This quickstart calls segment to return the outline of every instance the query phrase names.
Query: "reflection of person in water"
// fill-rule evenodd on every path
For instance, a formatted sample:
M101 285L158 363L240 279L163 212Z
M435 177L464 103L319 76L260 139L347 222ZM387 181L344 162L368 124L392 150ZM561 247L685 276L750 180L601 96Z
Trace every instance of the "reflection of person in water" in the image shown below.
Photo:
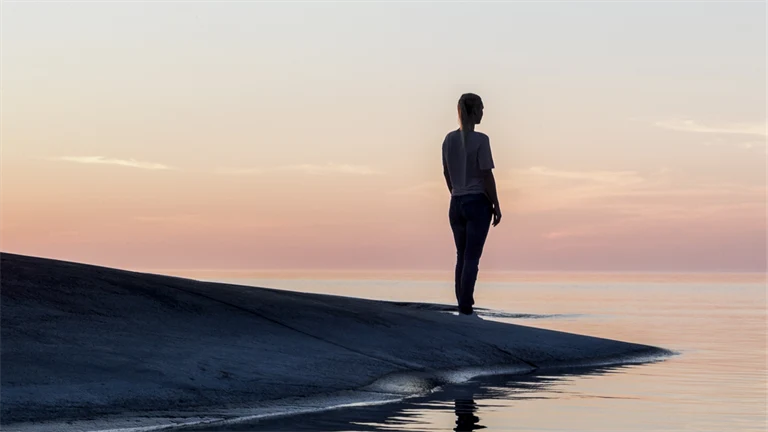
M460 432L464 432L483 429L486 427L479 424L480 418L474 414L477 410L477 405L473 399L455 399L456 426L453 431Z

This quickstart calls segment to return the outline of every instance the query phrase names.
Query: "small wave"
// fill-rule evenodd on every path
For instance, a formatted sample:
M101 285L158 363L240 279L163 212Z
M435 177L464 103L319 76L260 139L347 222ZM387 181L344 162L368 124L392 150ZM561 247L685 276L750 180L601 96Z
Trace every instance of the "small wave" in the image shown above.
M493 318L522 319L558 319L577 318L585 316L584 314L538 314L516 313L511 313L500 311L478 309L478 315Z
M361 389L363 391L372 391L390 394L412 395L425 394L440 386L448 384L459 384L481 376L523 374L535 371L533 367L504 366L502 367L486 367L464 368L453 370L434 371L428 372L405 372L388 375Z

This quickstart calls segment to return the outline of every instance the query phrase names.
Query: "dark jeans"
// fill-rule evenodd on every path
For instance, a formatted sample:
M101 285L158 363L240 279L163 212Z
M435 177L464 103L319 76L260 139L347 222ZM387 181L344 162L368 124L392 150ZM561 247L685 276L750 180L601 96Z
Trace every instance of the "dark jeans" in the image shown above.
M455 196L451 198L449 213L450 224L453 232L457 251L457 259L455 273L455 291L460 313L471 313L474 302L473 294L483 248L488 234L492 217L492 205L489 199L483 194L471 194L473 195Z

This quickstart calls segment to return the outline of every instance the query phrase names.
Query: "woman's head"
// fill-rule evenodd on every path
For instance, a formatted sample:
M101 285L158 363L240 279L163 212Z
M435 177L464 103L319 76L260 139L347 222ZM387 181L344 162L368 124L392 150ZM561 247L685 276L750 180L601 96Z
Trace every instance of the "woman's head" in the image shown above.
M482 100L478 95L471 93L465 93L459 98L458 105L459 121L462 126L480 124L483 116L483 110L484 108Z

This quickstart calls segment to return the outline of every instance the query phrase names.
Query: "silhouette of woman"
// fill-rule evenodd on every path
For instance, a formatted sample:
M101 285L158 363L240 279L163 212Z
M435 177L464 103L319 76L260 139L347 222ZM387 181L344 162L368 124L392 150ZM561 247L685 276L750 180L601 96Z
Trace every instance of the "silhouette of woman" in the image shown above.
M491 223L496 227L502 218L497 194L495 181L492 171L494 167L489 138L486 134L475 131L475 125L481 123L484 107L481 98L474 93L466 93L461 96L458 102L458 113L460 128L447 134L442 145L442 157L444 176L451 195L449 218L454 237L457 253L457 259L455 271L455 291L460 316L473 316L474 292L480 260Z

